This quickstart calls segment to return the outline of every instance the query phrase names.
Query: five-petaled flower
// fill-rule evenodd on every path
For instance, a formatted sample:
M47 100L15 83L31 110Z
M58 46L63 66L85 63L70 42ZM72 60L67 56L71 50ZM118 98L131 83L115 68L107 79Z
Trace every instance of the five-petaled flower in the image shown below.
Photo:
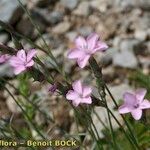
M144 99L144 97L147 91L145 90L147 89L139 89L134 92L136 93L131 94L133 93L129 93L127 92L123 95L124 103L123 105L119 107L119 113L122 114L131 112L131 114L135 120L139 120L141 118L142 114L142 109L146 109L150 108L150 102L148 100Z
M86 39L81 36L77 37L75 41L75 45L76 47L70 50L67 56L70 59L75 59L77 62L80 68L84 68L86 65L91 55L98 51L103 51L107 49L108 47L105 43L99 40L99 38L98 34L94 33L93 33L86 38L88 39Z
M66 97L67 99L72 101L74 106L77 106L81 103L91 104L92 102L91 95L92 91L91 87L84 85L83 86L80 80L78 80L76 81L72 84L72 88L74 89L68 91L68 94L67 92Z
M23 50L19 50L16 55L17 56L12 56L10 60L10 65L14 68L14 72L16 75L24 71L28 68L34 65L33 57L35 56L36 52L36 50L34 49L29 50L26 54L25 50L21 49Z
M9 60L11 56L8 54L2 54L4 55L0 55L0 63L4 63L8 61Z

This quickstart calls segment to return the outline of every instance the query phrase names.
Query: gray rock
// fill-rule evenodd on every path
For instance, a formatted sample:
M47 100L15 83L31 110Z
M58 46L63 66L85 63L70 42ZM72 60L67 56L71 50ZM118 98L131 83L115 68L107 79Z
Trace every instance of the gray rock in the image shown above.
M69 9L72 10L77 6L78 2L78 0L62 0L60 1L61 3L64 7Z
M108 48L106 51L106 52L99 54L100 53L96 53L96 56L95 54L98 63L100 63L106 66L107 65L111 64L113 57L117 52L118 54L118 50L114 48Z
M73 42L77 36L78 35L76 31L73 31L66 33L66 36L65 34L66 38L68 38L70 42Z
M42 20L44 24L55 24L63 20L63 12L57 11L50 12L48 9L45 9L35 8L33 12L33 13L35 17L38 16L36 19L36 20L40 18L41 22Z
M141 64L143 69L144 69L145 73L147 72L145 71L149 72L150 70L149 71L150 65L150 56L146 57L140 56L138 57L140 64Z
M141 42L135 39L125 39L127 40L123 40L120 44L120 50L123 51L130 50L128 51L133 51L136 46Z
M118 48L121 42L121 40L120 36L116 36L115 38L114 36L113 42L113 46L117 48Z
M92 33L93 29L92 31L92 27L88 26L83 26L85 27L82 27L77 30L79 33L80 34L83 36L87 36Z
M62 43L59 39L54 37L54 36L49 33L45 34L42 35L44 39L48 45L50 47L55 48L53 49L58 48L58 46ZM45 45L42 39L40 38L39 38L34 42L38 45L41 45L39 46L45 47Z
M134 37L139 40L141 41L145 41L148 36L148 32L143 30L138 30L136 31L135 32Z
M55 24L63 20L63 13L58 11L52 11L54 12L50 13L49 18L49 22L53 24Z
M118 66L126 68L132 68L132 69L137 67L138 65L137 59L136 58L133 52L128 50L123 50L125 51L122 51L118 53L113 56L113 64L116 66Z
M35 0L35 5L38 7L43 7L41 8L46 7L51 4L55 2L57 0Z
M22 111L21 111L20 107L19 107L11 96L7 97L6 103L9 110L13 113L17 114L21 114Z
M7 63L3 63L5 64L1 64L0 67L0 77L6 77L4 76L11 77L14 75L12 67L9 67L11 66Z
M19 32L20 33L26 36L30 36L32 39L33 35L34 27L31 22L27 17L28 16L24 16L17 25L17 27L16 27Z
M107 10L107 6L108 6L110 1L106 0L92 0L90 4L91 6L92 7L100 11L101 12L105 12Z
M17 21L23 13L23 11L20 6L17 0L1 0L0 3L0 20L4 21L5 22L9 22L13 23ZM25 2L26 1L22 2L25 3Z
M8 39L8 35L4 33L0 33L0 43L6 43Z
M116 7L119 7L124 10L127 9L134 8L132 7L137 7L148 8L150 4L150 1L148 0L110 0L113 1L113 5Z
M132 90L130 86L126 83L122 83L122 84L114 86L108 86L110 90L110 91L113 95L113 96L115 99L117 101L121 100L123 97L123 95L126 91L131 92L132 92ZM110 97L107 98L110 99Z
M124 1L120 0L117 0L119 5L121 6L119 7L126 9L124 8L128 8L131 7L136 6L137 3L136 0L131 0L133 1L129 0L122 0Z
M89 20L90 24L95 26L96 24L100 22L100 17L97 15L93 14L89 16Z
M90 12L90 3L87 1L82 1L77 8L78 9L75 9L73 13L76 15L81 16L88 16Z
M30 0L32 1L28 0L27 7L30 9L37 7L43 8L47 7L52 4L53 4L58 0Z
M99 22L96 27L96 32L100 34L101 35L102 35L101 39L104 40L108 39L110 37L111 33L115 32L113 30L115 29L113 29L115 25L115 24L110 26L108 31L108 27L106 27L105 23L101 22Z
M139 30L142 31L140 30L144 31L142 30L147 31L150 27L150 14L146 12L141 16L143 17L139 17L139 16L134 18L132 28L137 31Z
M58 34L62 34L66 32L70 29L71 25L69 22L65 21L66 22L62 22L55 26L52 30L53 33Z
M123 96L124 92L129 91L130 93L131 89L128 84L124 83L116 86L108 86L110 91L111 91L111 92L117 103L118 103L119 100L122 99L122 94ZM95 111L99 116L106 126L109 127L108 117L106 109L101 107L95 107ZM116 117L121 124L123 124L123 121L119 113L117 112L119 111L115 111L114 108L115 106L110 96L107 95L106 100L107 98L107 103L112 112ZM96 127L100 137L103 137L103 133L101 132L104 127L96 116L97 115L93 114L93 121ZM112 116L111 119L114 130L115 129L119 127L115 120L114 120ZM98 96L98 92L95 88L93 91L94 91L94 95L97 97L100 97Z
M63 52L65 48L64 49L64 45L60 45L57 49L52 49L52 52L55 58L57 58L61 57ZM58 62L62 60L61 59L59 60L58 58Z

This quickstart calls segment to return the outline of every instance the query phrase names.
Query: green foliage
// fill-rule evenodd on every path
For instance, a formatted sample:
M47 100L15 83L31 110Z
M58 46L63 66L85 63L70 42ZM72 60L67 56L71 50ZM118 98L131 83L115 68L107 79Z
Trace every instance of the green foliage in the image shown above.
M27 96L28 96L30 91L29 88L29 79L28 74L22 74L18 76L19 84L18 88L20 93L22 93L22 95Z

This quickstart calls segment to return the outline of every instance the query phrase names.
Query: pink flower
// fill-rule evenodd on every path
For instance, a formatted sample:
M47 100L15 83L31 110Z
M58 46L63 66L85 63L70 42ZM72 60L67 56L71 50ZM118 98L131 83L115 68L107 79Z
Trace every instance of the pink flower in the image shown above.
M105 43L99 40L99 36L95 33L94 33L90 35L86 39L80 36L75 40L75 45L77 46L73 49L71 49L67 56L70 59L75 59L77 62L80 68L84 68L86 65L91 55L98 51L103 51L107 49L108 47Z
M8 54L2 54L4 55L0 55L0 63L4 63L8 61L9 60L11 56Z
M83 85L82 84L80 80L75 81L72 85L73 89L74 90L69 90L67 94L66 93L66 98L69 100L73 101L73 105L76 106L77 106L81 103L91 104L92 102L91 96L90 96L92 92L92 91L91 87Z
M124 101L124 104L123 105L119 107L119 113L122 114L131 112L131 114L135 120L139 120L141 118L142 114L142 109L146 109L150 108L150 102L148 100L144 99L144 97L147 91L145 90L147 89L139 89L134 93L133 94L131 93L126 92L123 97Z
M25 50L21 49L23 50L20 50L18 51L16 56L12 56L10 60L10 65L14 68L14 72L16 75L22 72L28 68L34 65L33 57L34 57L36 53L35 49L32 49L26 53Z

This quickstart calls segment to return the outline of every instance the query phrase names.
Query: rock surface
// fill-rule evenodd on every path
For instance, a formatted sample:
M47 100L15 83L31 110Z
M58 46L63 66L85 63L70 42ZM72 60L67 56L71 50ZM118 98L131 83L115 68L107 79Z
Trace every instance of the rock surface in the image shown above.
M4 21L5 22L9 22L13 23L17 21L23 13L23 10L21 9L19 4L17 0L1 0L0 3L0 20Z
M77 6L78 2L78 0L62 0L60 1L61 3L64 7L69 9L72 10Z
M71 25L69 22L63 22L57 25L52 29L53 33L58 34L62 34L66 32L70 29Z
M76 15L81 16L88 16L90 12L90 5L88 1L82 1L77 8L78 9L75 9L73 13Z
M116 66L118 66L126 68L132 68L132 69L137 67L138 63L136 58L133 52L128 50L124 51L121 51L121 52L114 55L113 58L113 64Z

